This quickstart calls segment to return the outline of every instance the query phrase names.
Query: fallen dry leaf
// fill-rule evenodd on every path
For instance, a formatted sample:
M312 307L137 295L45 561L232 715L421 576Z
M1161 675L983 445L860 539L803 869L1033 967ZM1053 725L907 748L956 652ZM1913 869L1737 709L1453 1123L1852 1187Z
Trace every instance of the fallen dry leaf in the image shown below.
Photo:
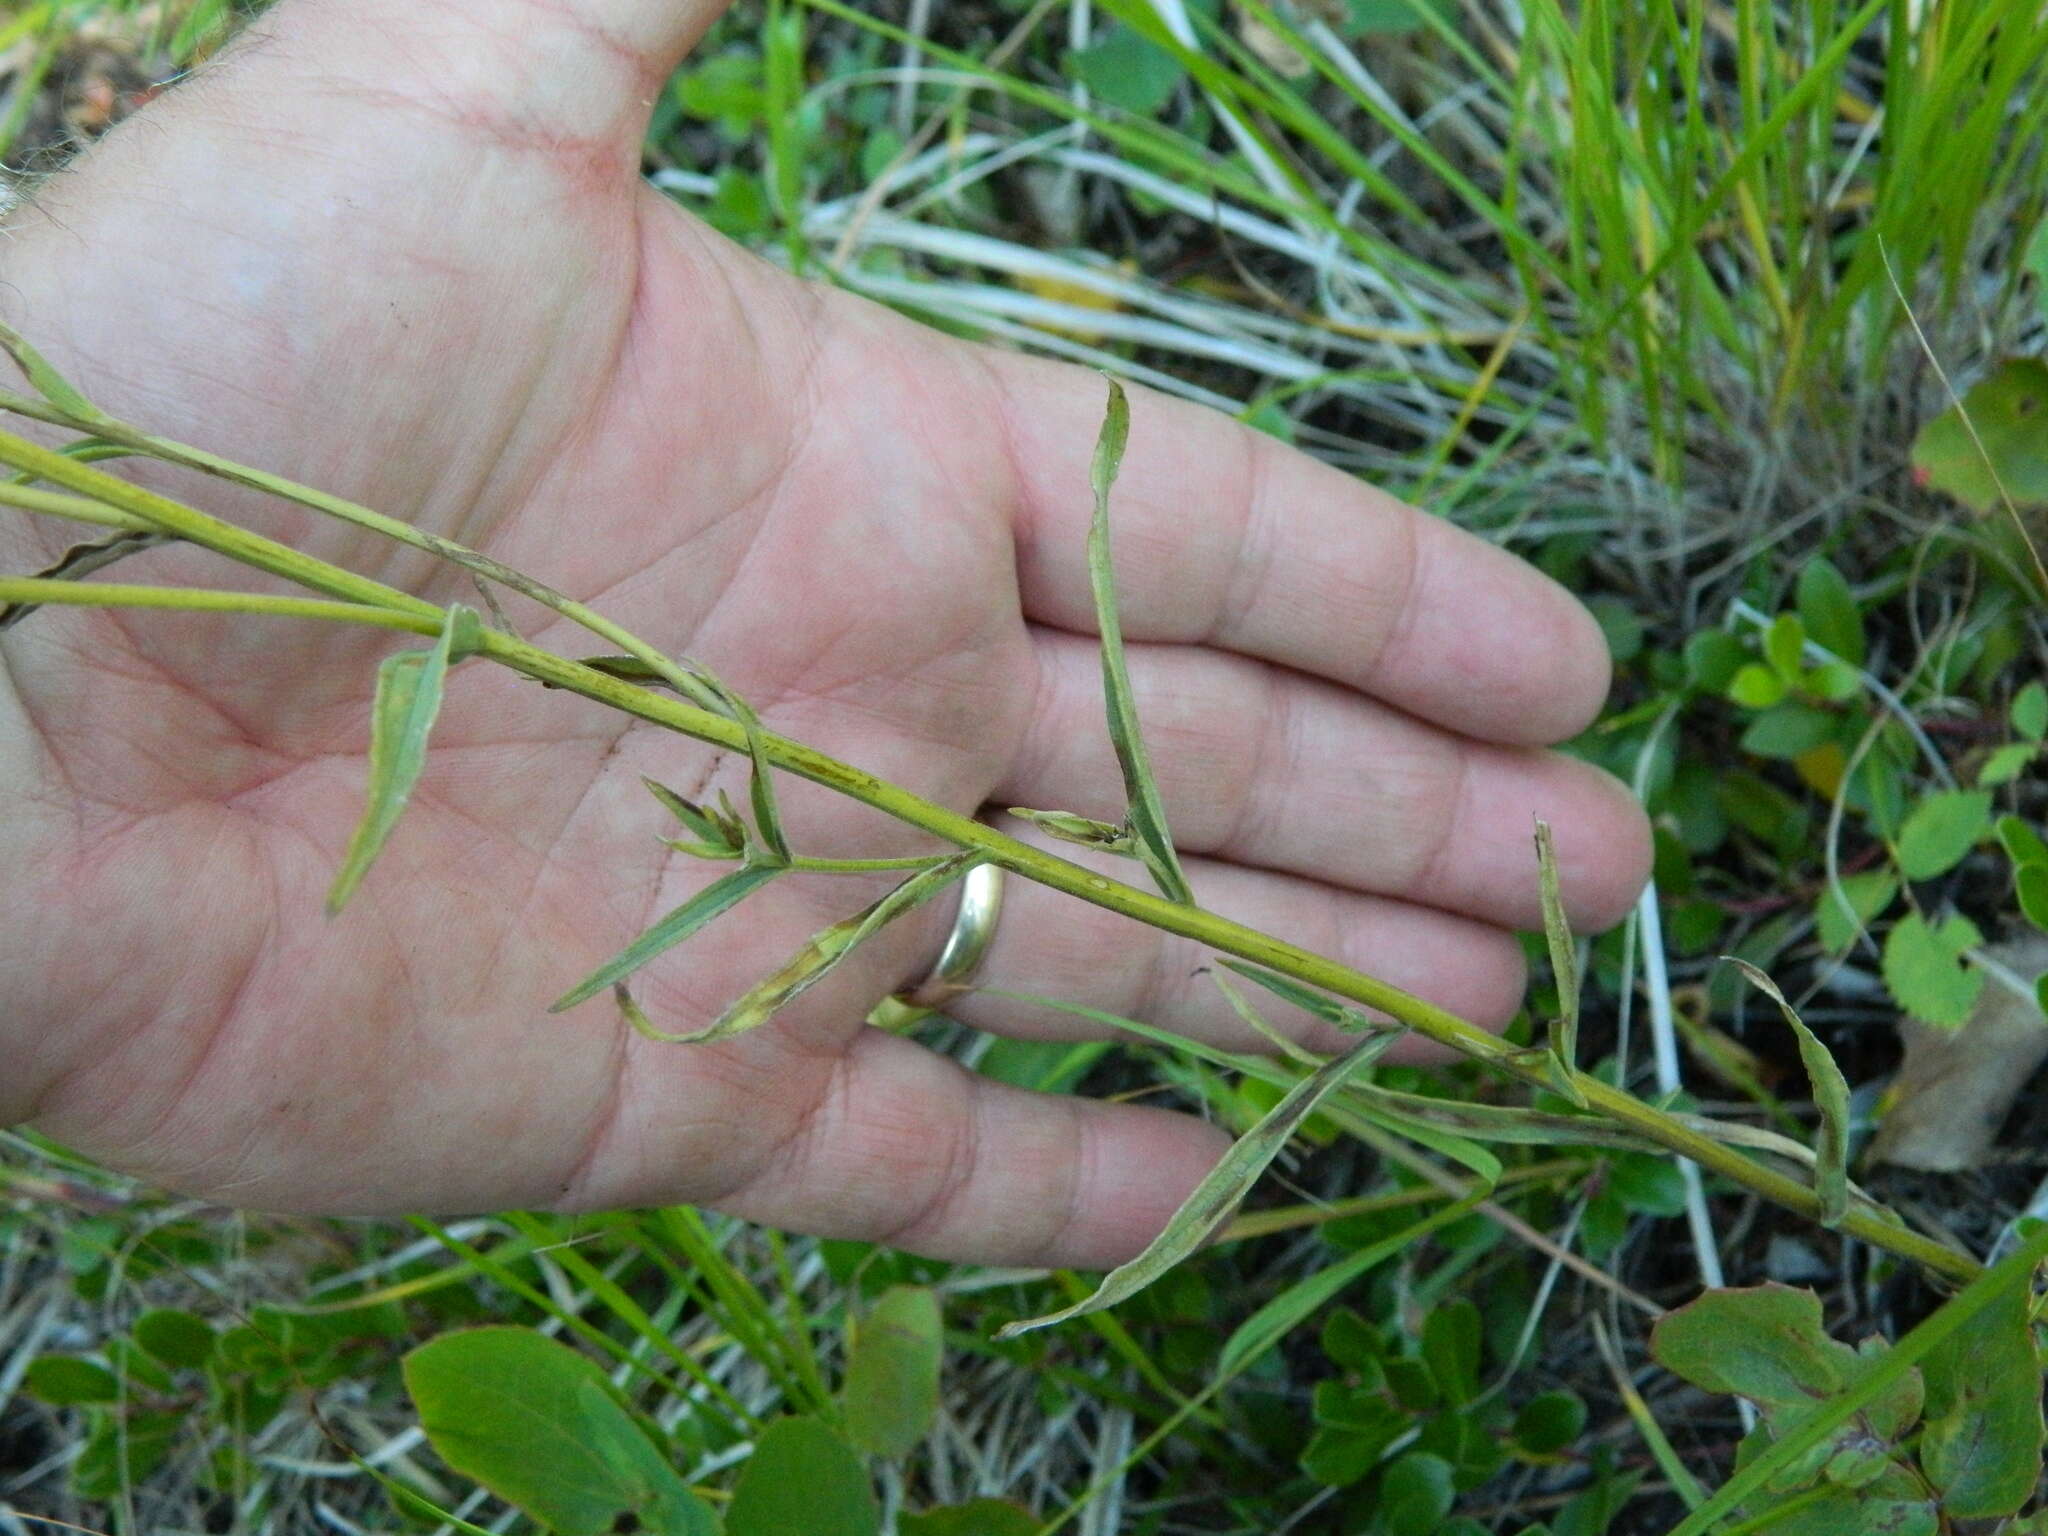
M1962 1027L1950 1030L1903 1018L1899 1027L1906 1054L1890 1093L1891 1107L1882 1118L1869 1155L1874 1160L1926 1171L1954 1172L1976 1167L1988 1156L1999 1128L2021 1089L2048 1054L2048 1023L2032 1000L1993 980ZM2032 935L1987 948L1986 953L2029 983L2048 969L2048 936Z

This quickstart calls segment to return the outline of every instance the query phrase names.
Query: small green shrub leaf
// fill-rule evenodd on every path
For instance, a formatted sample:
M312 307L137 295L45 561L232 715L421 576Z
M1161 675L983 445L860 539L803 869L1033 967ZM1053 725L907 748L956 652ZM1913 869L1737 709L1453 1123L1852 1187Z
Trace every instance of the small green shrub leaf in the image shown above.
M1941 875L1959 863L1990 830L1991 793L1982 790L1954 791L1931 794L1912 809L1900 830L1897 841L1897 863L1909 880L1922 880Z
M1377 1504L1380 1526L1391 1536L1437 1536L1455 1501L1452 1467L1440 1457L1422 1452L1410 1452L1391 1464L1382 1477Z
M1836 728L1836 717L1824 710L1795 700L1780 703L1763 711L1746 728L1739 743L1742 750L1754 756L1776 759L1792 759L1832 739Z
M1198 1250L1226 1222L1294 1132L1328 1094L1349 1076L1381 1055L1402 1032L1385 1030L1306 1075L1256 1124L1241 1136L1183 1203L1157 1238L1140 1255L1107 1274L1093 1294L1080 1302L1050 1314L1007 1324L996 1336L1005 1339L1109 1307L1137 1293Z
M575 1006L620 981L662 953L686 939L784 871L780 865L756 862L724 874L661 918L625 948L553 1003L549 1012L560 1012Z
M901 1536L1036 1536L1042 1523L1020 1505L986 1497L968 1503L900 1516L898 1527Z
M2003 360L1962 396L1961 402L1925 424L1915 440L1909 456L1922 484L1951 496L1974 511L1985 514L2002 504L2001 489L2020 508L2048 502L2048 438L2043 438L2041 407L2048 399L2048 364L2035 357Z
M962 876L979 858L975 852L963 852L915 873L864 910L815 934L783 967L748 991L707 1028L694 1033L662 1037L691 1044L730 1038L758 1027L832 971L843 958L891 922L919 907Z
M389 838L425 766L428 736L440 709L448 667L474 650L481 637L481 624L476 612L459 604L451 606L437 643L430 649L395 653L380 665L372 712L366 804L326 900L330 917L341 912Z
M1896 898L1900 886L1897 877L1887 869L1844 876L1834 885L1824 888L1815 901L1816 928L1822 945L1831 954L1847 949L1867 926L1887 909Z
M1928 1353L1920 1365L1926 1380L1925 1424L1920 1445L1922 1469L1943 1495L1943 1508L1952 1519L1990 1518L2016 1513L2033 1491L2042 1469L2041 1369L2028 1316L2026 1287L2011 1287Z
M1667 1369L1708 1391L1744 1397L1770 1413L1802 1409L1838 1391L1854 1361L1854 1352L1825 1335L1819 1298L1811 1292L1774 1284L1754 1288L1711 1290L1659 1319L1651 1334L1651 1354Z
M1461 1297L1436 1307L1425 1319L1421 1339L1421 1354L1428 1364L1445 1401L1454 1406L1462 1406L1478 1396L1480 1385L1482 1326L1478 1308L1470 1299Z
M1072 76L1103 100L1139 116L1152 116L1164 107L1186 72L1172 54L1128 27L1118 26L1091 45L1068 53L1066 63Z
M448 1464L564 1536L593 1536L623 1529L673 1536L716 1536L718 1523L618 1400L604 1374L589 1358L528 1328L499 1326L442 1334L404 1357L403 1375L429 1441Z
M1763 647L1765 657L1774 672L1789 685L1796 685L1804 673L1803 661L1806 636L1802 623L1795 614L1780 613L1764 632Z
M1824 558L1816 558L1803 565L1797 581L1797 610L1808 636L1840 659L1859 667L1865 659L1865 634L1862 614L1846 579L1836 567Z
M882 1527L881 1513L864 1466L852 1447L825 1423L809 1416L775 1420L763 1430L735 1488L724 1525L727 1536L877 1536Z
M2016 896L2023 915L2037 928L2048 930L2048 865L2029 864L2020 867L2015 874Z
M842 1394L848 1433L854 1444L870 1454L893 1458L905 1456L928 1434L937 1412L943 1347L941 1309L935 1292L925 1287L897 1286L886 1291L858 1324L851 1343Z
M1904 1012L1933 1025L1952 1028L1963 1024L1985 983L1984 973L1967 966L1960 957L1983 940L1975 925L1960 915L1950 916L1937 926L1929 924L1918 912L1909 913L1894 924L1883 946L1881 970L1887 987Z
M1702 630L1691 636L1684 645L1683 654L1687 680L1694 686L1713 693L1725 693L1749 654L1741 639L1723 630Z
M1776 1003L1783 1018L1795 1036L1802 1062L1807 1072L1820 1121L1815 1144L1815 1191L1820 1203L1820 1220L1831 1226L1846 1214L1848 1199L1847 1157L1850 1122L1850 1092L1845 1078L1830 1052L1810 1030L1768 974L1744 960L1726 956L1750 982Z
M1193 897L1173 843L1141 733L1125 659L1110 539L1109 502L1128 439L1130 409L1122 387L1111 379L1106 414L1091 465L1091 483L1095 504L1088 541L1088 559L1099 637L1109 731L1122 775L1128 803L1127 817L1139 858L1145 863L1162 893L1175 902L1193 906Z
M1976 782L1981 786L2001 786L2020 778L2040 754L2041 749L2038 744L2027 742L2007 743L1995 749L1987 756L1976 775Z
M1765 709L1776 705L1786 697L1790 686L1786 679L1768 667L1749 662L1738 669L1727 685L1728 696L1733 703L1754 709Z
M156 1309L144 1313L136 1319L131 1334L138 1346L163 1364L175 1368L200 1368L212 1360L217 1344L217 1335L209 1324L191 1312L172 1309Z
M2023 820L2016 816L2008 815L2000 818L1996 824L1996 835L2015 867L2033 864L2048 866L2048 844Z
M1518 1412L1513 1429L1514 1443L1527 1454L1540 1457L1557 1454L1572 1445L1583 1431L1587 1418L1587 1408L1583 1399L1570 1391L1552 1391L1533 1398Z
M2048 686L2037 680L2027 684L2016 693L2011 704L2010 717L2015 732L2028 741L2039 744L2048 738Z
M120 1380L103 1365L76 1356L44 1355L30 1362L23 1382L29 1394L56 1407L117 1401L121 1395Z

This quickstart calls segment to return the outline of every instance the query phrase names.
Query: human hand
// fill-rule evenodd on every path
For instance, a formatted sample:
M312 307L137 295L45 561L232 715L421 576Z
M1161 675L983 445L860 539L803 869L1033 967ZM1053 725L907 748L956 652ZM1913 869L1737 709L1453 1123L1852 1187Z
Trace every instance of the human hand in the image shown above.
M717 672L782 732L962 810L1019 803L1117 817L1123 793L1104 733L1085 561L1087 466L1104 392L1092 374L958 343L741 253L638 181L647 101L715 13L715 0L284 0L224 59L146 110L46 188L0 248L1 309L95 398L132 421L372 505L486 550ZM946 902L884 934L765 1028L712 1046L660 1046L621 1029L602 1004L550 1019L547 1002L717 870L665 852L643 772L688 792L743 783L745 762L478 664L457 673L407 818L343 916L325 920L321 901L361 806L369 687L391 637L260 620L48 609L0 637L0 976L1 1121L24 1120L125 1170L242 1205L336 1213L697 1201L788 1227L991 1261L1107 1265L1138 1250L1216 1156L1220 1133L1167 1111L1031 1095L973 1075L862 1018L928 966L951 913ZM1540 749L1591 718L1608 678L1600 632L1570 597L1513 559L1210 412L1139 392L1114 518L1129 660L1166 803L1203 905L1342 959L1481 1022L1511 1015L1523 980L1511 927L1537 923L1529 817L1554 823L1575 923L1599 927L1625 911L1648 867L1645 821L1612 780ZM1016 881L982 975L993 986L1063 996L1237 1046L1251 1043L1178 940ZM667 1026L698 1025L862 898L841 881L791 876L635 979L641 1001ZM448 601L474 597L449 573L349 528L165 475L168 484L326 558ZM900 827L800 784L786 798L799 852L843 856L907 852ZM952 1011L1003 1033L1063 1033L1070 1020L986 996ZM62 528L0 522L0 566L33 570L69 541ZM145 556L154 580L214 580L211 557L175 547ZM573 654L589 648L557 620L530 637Z

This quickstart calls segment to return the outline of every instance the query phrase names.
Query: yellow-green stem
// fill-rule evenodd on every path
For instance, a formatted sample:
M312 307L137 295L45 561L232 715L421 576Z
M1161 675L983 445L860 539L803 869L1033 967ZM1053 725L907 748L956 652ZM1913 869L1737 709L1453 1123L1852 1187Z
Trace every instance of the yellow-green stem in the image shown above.
M1547 1053L1522 1052L1461 1018L1389 984L1229 919L1111 880L797 742L762 732L765 757L772 766L830 788L1025 878L1379 1011L1429 1039L1549 1092L1558 1088ZM91 497L228 556L343 600L320 616L438 633L443 612L424 600L337 567L104 473L12 434L0 433L0 461ZM486 631L481 651L525 675L572 691L649 722L737 752L748 751L747 727L724 714L616 678L497 631ZM1569 1079L1594 1111L1790 1210L1817 1220L1821 1206L1812 1189L1678 1122L1672 1116L1573 1067ZM1982 1271L1973 1260L1865 1210L1852 1209L1837 1225L1850 1235L1955 1279L1968 1280ZM611 626L607 638L644 660L652 648ZM365 605L427 624L393 622L354 611ZM663 678L675 665L660 657Z

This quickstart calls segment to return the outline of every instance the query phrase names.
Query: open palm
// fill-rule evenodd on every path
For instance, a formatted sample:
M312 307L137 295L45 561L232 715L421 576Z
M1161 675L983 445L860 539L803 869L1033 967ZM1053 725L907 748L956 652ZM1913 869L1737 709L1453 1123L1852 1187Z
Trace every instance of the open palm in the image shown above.
M1020 803L1117 816L1122 793L1102 729L1085 566L1086 467L1104 391L1090 374L970 347L758 262L663 201L635 173L645 105L714 11L655 0L286 0L230 56L120 129L18 217L0 259L7 315L109 408L148 427L325 487L483 548L717 672L783 732L961 809ZM1166 1111L1025 1095L861 1023L874 1001L923 972L950 913L934 909L890 932L764 1030L710 1047L655 1046L621 1029L603 1002L551 1019L546 1002L716 872L669 851L643 772L690 794L743 783L744 763L475 662L457 672L414 805L347 913L328 922L320 902L361 804L368 690L388 638L266 621L42 611L0 647L0 976L1 1112L161 1182L251 1206L343 1212L697 1200L790 1226L981 1259L1105 1264L1141 1246L1218 1151L1216 1131ZM1529 815L1555 823L1576 918L1599 924L1623 911L1646 866L1642 817L1610 780L1535 748L1585 723L1606 684L1600 635L1571 599L1508 557L1207 412L1140 394L1117 504L1118 554L1139 704L1198 898L1483 1019L1513 1010L1522 972L1508 928L1535 920ZM1185 946L1047 892L1014 889L984 976L1241 1043ZM642 1001L669 1028L699 1024L869 892L839 879L788 878L642 975ZM446 600L474 597L445 571L339 525L250 501L225 508L325 557ZM798 785L787 796L800 853L920 852L875 814ZM1060 1016L983 996L957 1005L968 1022L1015 1034L1065 1030ZM67 539L24 518L0 524L3 564L31 570ZM141 557L154 579L247 581L190 550ZM513 610L531 639L576 653L591 647L539 609ZM219 508L219 487L169 482Z

